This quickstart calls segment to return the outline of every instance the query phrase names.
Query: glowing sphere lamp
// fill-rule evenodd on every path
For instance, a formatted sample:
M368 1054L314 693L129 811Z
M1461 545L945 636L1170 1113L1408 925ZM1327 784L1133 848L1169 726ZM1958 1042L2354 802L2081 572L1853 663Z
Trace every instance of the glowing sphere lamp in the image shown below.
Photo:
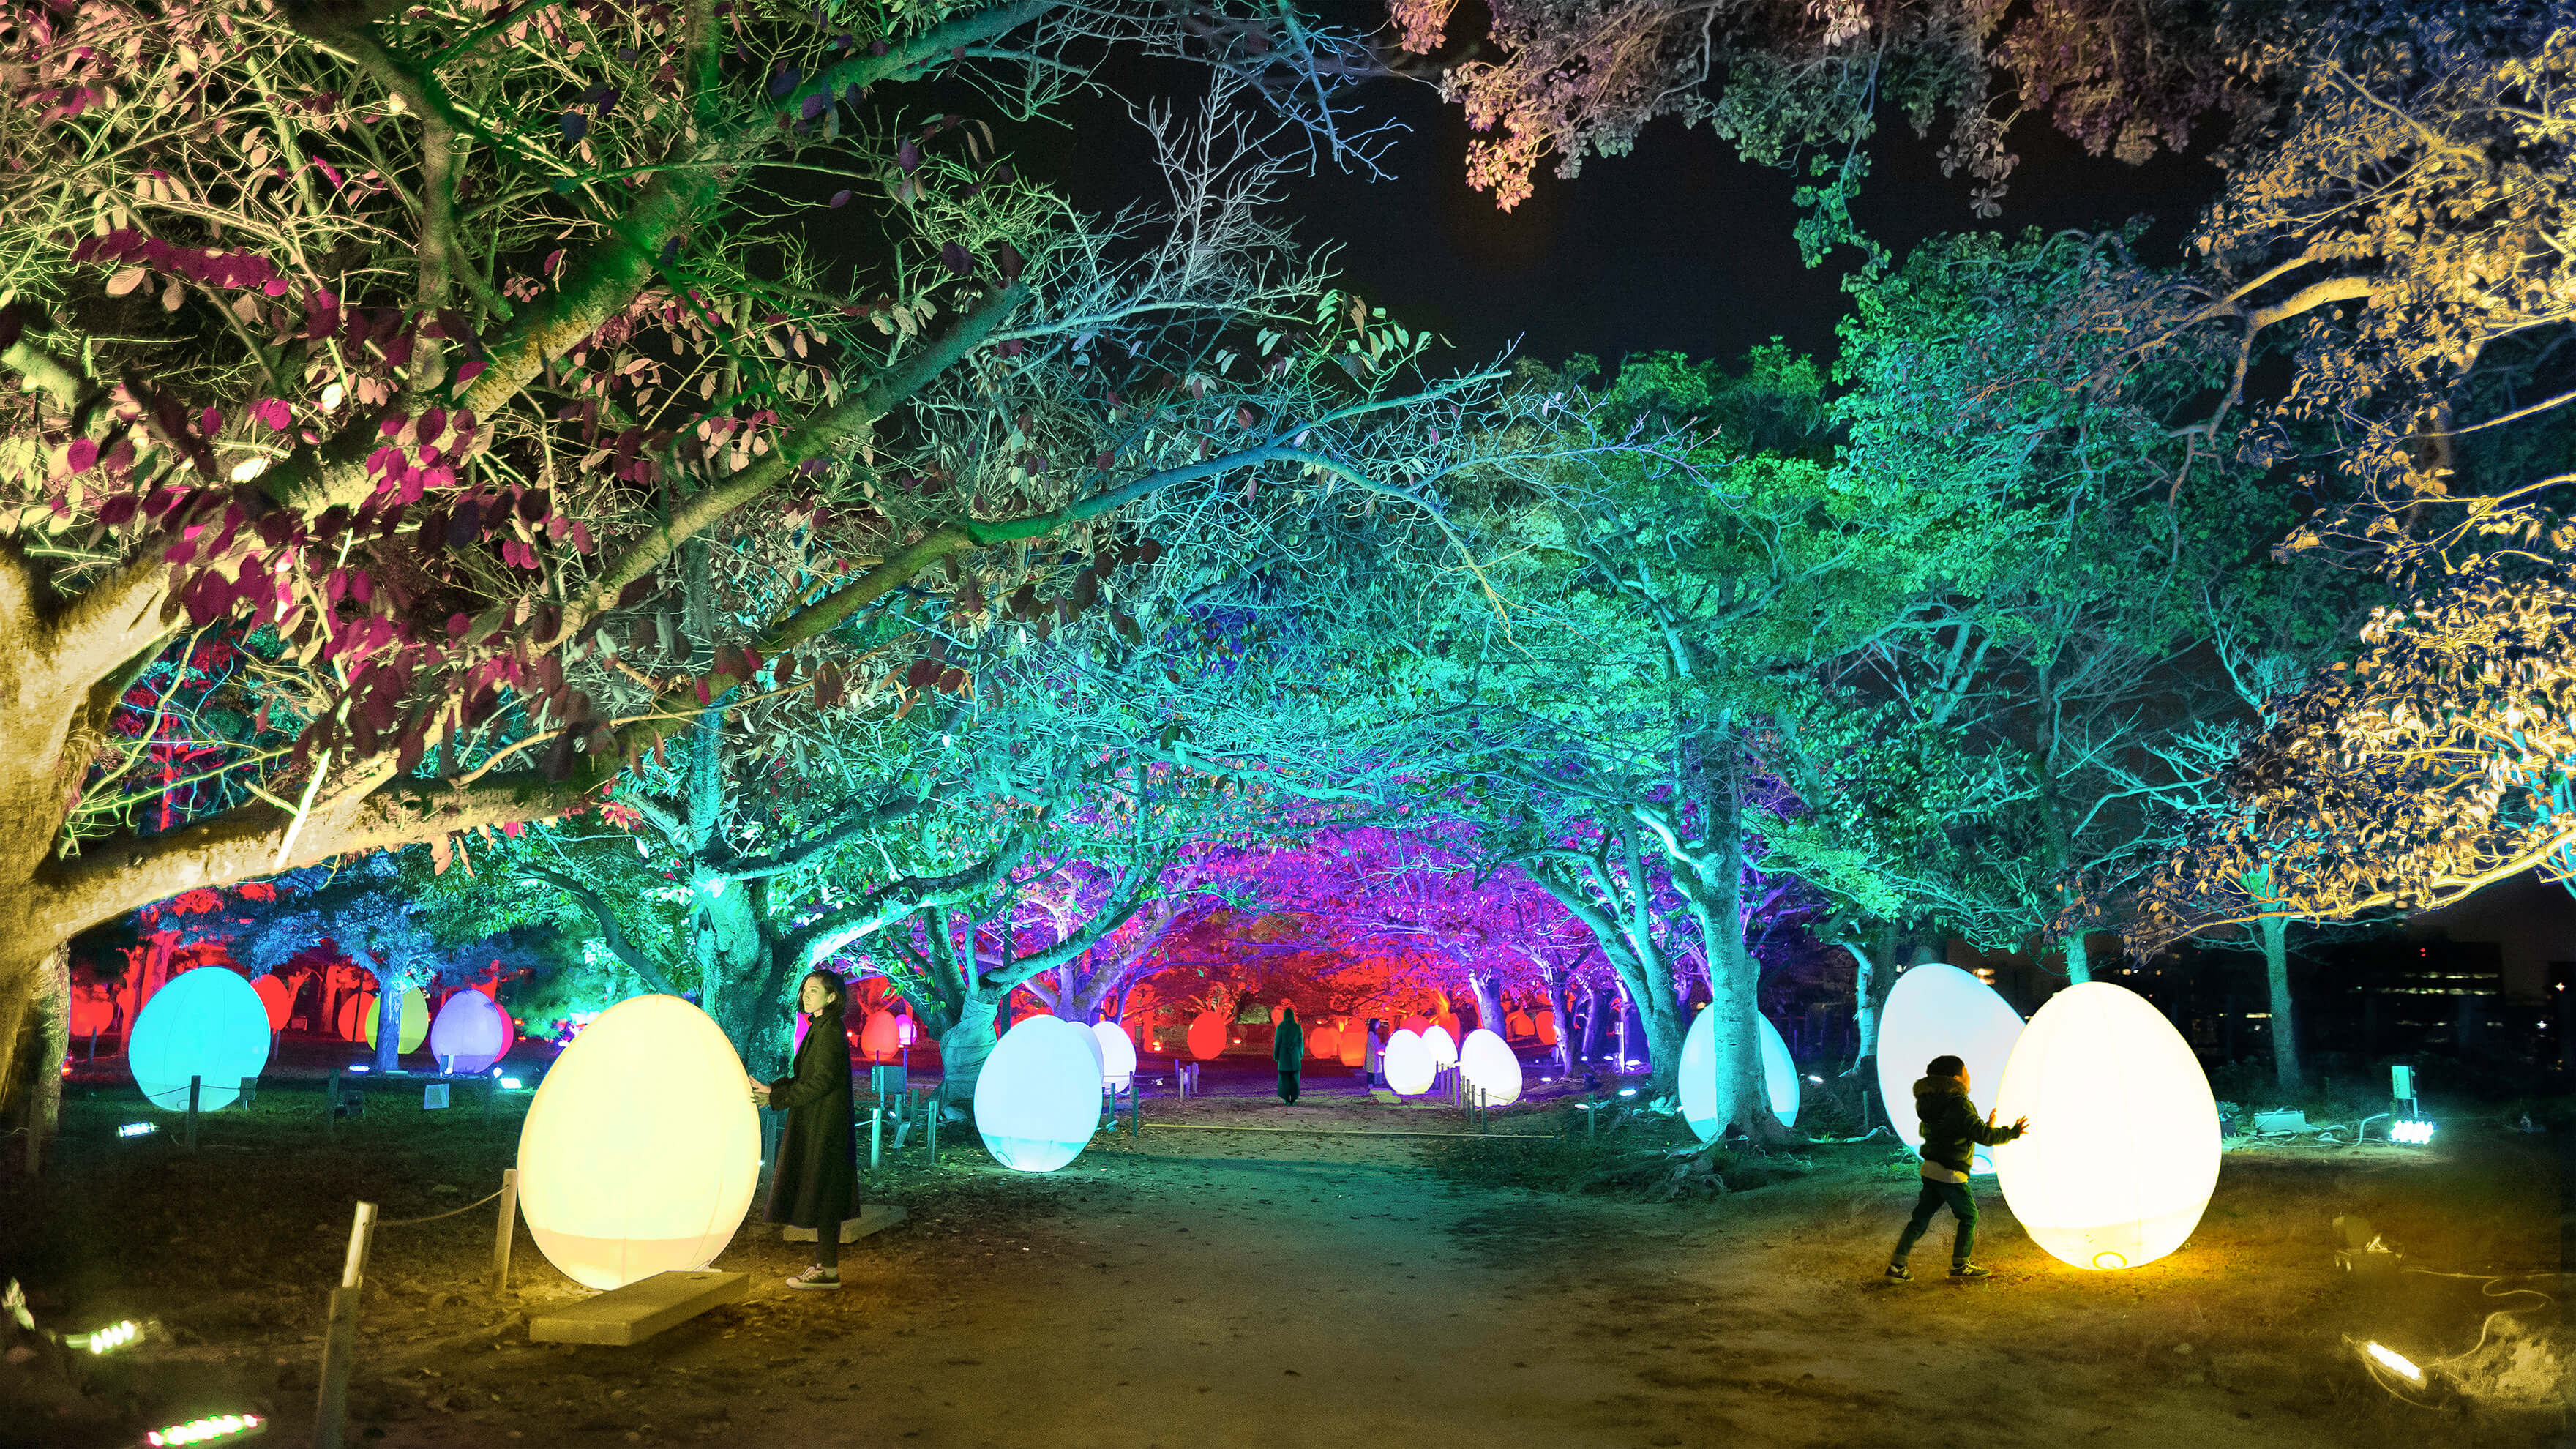
M69 1019L69 1028L74 1035L89 1036L108 1030L115 1023L116 1003L111 992L102 984L90 982L75 982Z
M407 1054L418 1049L426 1038L429 1025L429 1014L425 996L418 987L407 988L401 1000L397 1046L397 1054ZM377 1045L378 1019L374 997L368 997L364 1026L364 1042L371 1047Z
M988 1152L1002 1165L1019 1171L1048 1173L1078 1158L1099 1124L1101 1112L1100 1042L1089 1029L1046 1014L1024 1019L1003 1036L983 1066L973 1094L976 1125Z
M1711 1007L1702 1007L1686 1033L1678 1066L1680 1104L1683 1116L1702 1143L1713 1141L1728 1124L1716 1111L1714 1020ZM1795 1065L1782 1038L1766 1017L1757 1014L1757 1052L1769 1105L1784 1127L1794 1125L1799 1110L1801 1094Z
M1218 1013L1210 1011L1197 1014L1188 1029L1187 1042L1190 1053L1195 1059L1203 1061L1210 1060L1221 1054L1227 1044L1229 1025Z
M198 1102L200 1111L220 1110L237 1100L241 1079L260 1076L268 1060L271 1035L266 1009L251 984L230 969L208 965L174 976L147 1001L133 1024L128 1043L128 1066L139 1089L154 1106L179 1112L187 1109L190 1077L202 1078Z
M1506 1041L1494 1032L1480 1028L1470 1032L1459 1050L1460 1071L1469 1085L1482 1093L1481 1106L1506 1106L1518 1100L1523 1087L1523 1076L1520 1062Z
M1328 1024L1306 1029L1305 1041L1308 1054L1319 1060L1333 1060L1337 1058L1340 1050L1340 1032L1334 1027Z
M1090 1027L1100 1047L1105 1090L1123 1091L1131 1085L1137 1064L1137 1053L1133 1040L1124 1027L1115 1021L1103 1020Z
M1080 1031L1093 1062L1095 1076L1100 1080L1100 1092L1107 1091L1107 1061L1106 1050L1098 1036L1089 1026L1078 1023L1073 1023Z
M1443 1026L1434 1024L1420 1034L1423 1044L1436 1066L1445 1067L1456 1065L1459 1060L1459 1050L1456 1038Z
M1454 1047L1463 1040L1464 1034L1458 1015L1454 1012L1444 1011L1433 1019L1431 1025L1444 1031Z
M2000 1185L2017 1218L2034 1242L2060 1260L2081 1268L2118 1269L2155 1261L2180 1247L2199 1222L2215 1184L2220 1162L2219 1122L2211 1087L2189 1045L2155 1006L2125 988L2098 982L2072 985L2049 999L2029 1023L2001 1076L1994 1100L1998 1121L2030 1118L2029 1136L1993 1149Z
M257 979L253 986L263 1005L271 1031L282 1030L290 1017L295 990L273 973Z
M869 1060L881 1063L893 1060L900 1054L902 1045L897 1015L889 1010L880 1010L868 1013L860 1033L860 1050Z
M1337 1054L1342 1065L1354 1067L1364 1067L1366 1063L1367 1043L1367 1029L1364 1022L1345 1020L1340 1030Z
M760 1130L741 1061L723 1032L703 1011L676 996L650 995L626 999L598 1015L566 1045L531 1100L518 1145L519 1205L538 1248L564 1274L594 1289L614 1289L661 1272L702 1269L727 1245L749 1208L760 1167Z
M430 1054L456 1073L481 1073L493 1065L509 1048L511 1033L507 1018L495 1001L478 991L468 990L455 993L439 1010L429 1031Z
M1383 1070L1389 1089L1401 1096L1419 1095L1431 1090L1438 1067L1419 1034L1401 1028L1390 1036L1384 1047Z
M1900 973L1882 1009L1876 1064L1881 1096L1896 1131L1907 1146L1919 1149L1922 1141L1911 1088L1930 1060L1943 1055L1960 1056L1970 1073L1971 1098L1989 1107L2023 1028L2021 1017L1989 985L1956 966L1928 962ZM1975 1152L1971 1172L1980 1174L1995 1171L1989 1148Z
M343 1039L353 1043L371 1040L371 1026L376 1013L376 994L369 990L344 995L335 1011L331 1028Z

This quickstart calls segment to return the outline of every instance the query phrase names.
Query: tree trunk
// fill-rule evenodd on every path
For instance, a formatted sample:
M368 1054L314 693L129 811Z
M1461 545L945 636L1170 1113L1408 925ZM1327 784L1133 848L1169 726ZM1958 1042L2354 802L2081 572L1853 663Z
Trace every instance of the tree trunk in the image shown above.
M379 1077L399 1070L400 1024L402 1003L405 990L400 976L379 975L378 980L378 1000L375 1053L373 1069Z
M1496 979L1492 973L1470 971L1468 979L1476 1005L1479 1027L1507 1037L1506 1017L1498 996Z
M71 998L68 943L56 947L41 970L30 1034L35 1045L30 1099L25 1116L28 1131L49 1138L58 1132L62 1094L62 1076L70 1046L70 1016Z
M1877 1095L1875 1061L1880 1020L1888 988L1892 983L1898 943L1898 926L1891 922L1881 924L1875 942L1848 940L1838 942L1855 960L1853 1028L1855 1040L1852 1059L1841 1075L1856 1081L1860 1103L1860 1129L1865 1132L1878 1123L1893 1121Z
M1589 1062L1600 1056L1602 1013L1600 1006L1602 993L1598 987L1588 985L1584 990L1581 1033L1582 1037L1577 1055L1579 1060Z
M2304 1078L2299 1055L2296 1017L2286 954L2287 917L2266 917L2254 924L2265 962L2269 996L2269 1025L2278 1087L2285 1093L2304 1091Z
M2085 932L2078 930L2070 935L2062 944L2062 953L2070 985L2086 983L2092 980L2089 968L2089 958L2085 944Z
M942 1092L950 1101L970 1102L981 1070L997 1043L996 1025L1001 1002L977 995L967 995L958 1006L955 1023L939 1033L943 1069Z
M1560 1076L1571 1075L1574 1060L1573 1027L1570 1012L1570 1001L1562 975L1551 973L1541 977L1548 1010L1552 1013L1556 1036L1554 1048Z

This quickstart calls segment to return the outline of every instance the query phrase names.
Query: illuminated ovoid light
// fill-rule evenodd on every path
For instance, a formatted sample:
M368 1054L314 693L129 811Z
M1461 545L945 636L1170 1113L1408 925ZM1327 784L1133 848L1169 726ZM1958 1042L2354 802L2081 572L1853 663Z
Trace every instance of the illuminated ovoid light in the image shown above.
M1426 1031L1432 1023L1429 1019L1418 1014L1410 1014L1403 1017L1398 1024L1399 1029L1413 1032L1418 1035Z
M1686 1121L1702 1143L1713 1141L1728 1124L1716 1112L1714 1021L1711 1007L1702 1007L1686 1033L1678 1065L1680 1107ZM1757 1014L1758 1032L1757 1050L1769 1105L1784 1126L1794 1125L1801 1102L1796 1070L1785 1043L1767 1018Z
M863 1055L873 1062L883 1063L897 1060L907 1039L904 1029L911 1019L887 1009L869 1012L860 1031L859 1044Z
M1508 1013L1505 1020L1506 1031L1509 1037L1516 1039L1530 1038L1536 1034L1536 1025L1530 1015L1524 1010L1515 1009Z
M1479 1028L1469 1033L1459 1052L1460 1071L1468 1084L1482 1094L1480 1106L1507 1106L1518 1100L1523 1088L1522 1066L1506 1041L1494 1032Z
M986 1150L1003 1166L1026 1172L1049 1172L1063 1167L1078 1157L1099 1125L1102 1087L1100 1041L1092 1031L1051 1015L1036 1015L1016 1024L1001 1038L982 1068L973 1094L976 1125Z
M1077 1027L1092 1061L1093 1077L1099 1082L1094 1095L1107 1092L1107 1064L1106 1051L1097 1034L1088 1026L1078 1023L1070 1023Z
M760 1166L760 1132L743 1065L721 1029L699 1008L673 995L647 995L624 1000L599 1015L565 1047L531 1099L520 1137L517 1162L520 1206L539 1249L565 1274L592 1288L614 1289L661 1272L703 1269L727 1244L748 1210Z
M1123 1026L1114 1021L1102 1020L1090 1028L1100 1048L1104 1090L1123 1091L1131 1085L1137 1064L1137 1053L1133 1041Z
M1305 1044L1308 1056L1321 1060L1337 1060L1340 1048L1340 1032L1328 1023L1308 1029L1305 1034Z
M274 973L258 979L253 985L264 1006L271 1031L283 1030L290 1016L294 994L292 989Z
M1399 1029L1390 1036L1385 1045L1383 1057L1383 1071L1389 1090L1401 1096L1418 1095L1430 1091L1438 1068L1420 1036L1412 1031Z
M397 1054L408 1054L418 1049L427 1036L429 1021L426 999L419 987L406 988L401 1001L397 1042ZM378 1019L374 998L370 997L363 1028L363 1040L370 1047L377 1045Z
M1944 1055L1960 1056L1970 1073L1972 1099L1984 1102L1997 1090L2006 1064L2024 1029L2023 1020L1999 994L1971 973L1940 962L1910 967L1898 976L1882 1010L1877 1053L1878 1087L1895 1130L1908 1147L1919 1149L1922 1141L1911 1088L1931 1059ZM1996 1170L1989 1150L1981 1147L1974 1153L1971 1172L1981 1174Z
M479 1073L489 1068L507 1049L510 1034L506 1017L498 1005L479 991L457 991L440 1009L429 1031L430 1054L457 1073Z
M1421 1033L1421 1042L1437 1067L1457 1066L1459 1059L1459 1050L1457 1041L1445 1027L1435 1024Z
M158 1130L158 1123L143 1121L124 1124L118 1128L118 1137L123 1138L132 1138L153 1133Z
M1340 1029L1338 1052L1341 1064L1352 1067L1364 1067L1366 1063L1367 1045L1367 1028L1364 1021L1345 1019Z
M259 1077L267 1063L271 1038L266 1011L251 983L227 968L207 965L172 978L143 1005L130 1034L128 1067L137 1085L153 1106L174 1111L187 1110L190 1077L202 1078L197 1106L202 1111L220 1110L237 1100L241 1079Z
M2073 1266L2103 1269L2136 1267L2170 1254L2188 1238L2205 1210L2220 1167L2219 1121L2211 1088L2189 1044L2151 1003L2119 986L2096 982L2072 985L2053 996L2030 1021L2002 1074L1993 1109L1999 1122L2029 1117L2029 1135L1994 1150L2001 1188L2020 1224L2043 1249Z
M244 1437L259 1432L265 1425L265 1419L253 1414L228 1414L203 1418L147 1432L143 1441L154 1449L210 1443L223 1439Z
M2394 1121L2390 1128L2390 1140L2395 1143L2413 1145L2424 1145L2431 1141L2435 1132L2435 1124L2430 1121L2416 1120Z
M1199 1061L1211 1060L1221 1054L1227 1044L1228 1025L1217 1012L1201 1012L1193 1020L1187 1032L1187 1045L1192 1056Z
M1539 1012L1534 1018L1537 1038L1541 1046L1556 1046L1559 1038L1555 1013L1552 1009Z
M2407 1358L2375 1341L2366 1341L2359 1346L2366 1358L2404 1379L2415 1387L2422 1388L2427 1384L2427 1378L2423 1370Z

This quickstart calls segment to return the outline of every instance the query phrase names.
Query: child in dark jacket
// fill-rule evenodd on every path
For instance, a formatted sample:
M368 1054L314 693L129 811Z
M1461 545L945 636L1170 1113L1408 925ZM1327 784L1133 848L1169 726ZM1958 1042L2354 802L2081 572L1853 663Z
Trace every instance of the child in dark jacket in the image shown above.
M1975 1148L2013 1141L2027 1132L2026 1116L2007 1127L1996 1126L1991 1111L1981 1120L1969 1096L1969 1075L1962 1059L1952 1054L1934 1058L1913 1088L1922 1140L1919 1195L1912 1214L1895 1247L1885 1276L1894 1281L1911 1280L1906 1260L1940 1208L1947 1207L1956 1221L1950 1276L1956 1280L1990 1277L1989 1270L1971 1263L1978 1214L1969 1184Z

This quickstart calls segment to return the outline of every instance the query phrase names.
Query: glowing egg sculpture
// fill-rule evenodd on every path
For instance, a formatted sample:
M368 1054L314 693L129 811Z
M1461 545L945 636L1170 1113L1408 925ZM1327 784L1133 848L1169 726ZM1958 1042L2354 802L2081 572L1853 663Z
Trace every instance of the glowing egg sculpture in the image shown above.
M1390 1036L1384 1047L1383 1070L1389 1090L1403 1096L1420 1095L1430 1090L1435 1078L1437 1066L1421 1037L1412 1031L1399 1029Z
M1336 1027L1326 1024L1307 1029L1305 1034L1307 1051L1310 1056L1319 1060L1333 1060L1337 1058L1340 1050L1340 1036Z
M1526 1011L1515 1009L1508 1014L1505 1021L1506 1032L1510 1038L1528 1038L1536 1035L1536 1023Z
M896 1014L889 1010L878 1010L868 1013L861 1029L859 1041L862 1053L871 1061L881 1063L894 1060L901 1052L900 1030Z
M564 1274L594 1289L613 1289L662 1272L702 1269L726 1246L747 1212L760 1170L760 1130L740 1059L720 1028L699 1008L673 995L629 997L599 1014L567 1044L538 1088L524 1120L516 1161L521 1209L538 1248Z
M1340 1064L1353 1067L1364 1067L1366 1063L1367 1043L1367 1029L1364 1022L1346 1019L1341 1026L1338 1045Z
M1713 1141L1727 1125L1716 1113L1714 1018L1710 1008L1702 1007L1686 1033L1678 1065L1680 1106L1685 1120L1702 1142ZM1801 1095L1796 1068L1783 1039L1767 1018L1757 1013L1758 1035L1757 1048L1768 1104L1784 1126L1793 1126L1800 1108Z
M369 1033L375 1016L377 996L372 990L345 995L335 1010L332 1029L344 1040L355 1043L371 1040Z
M1989 1106L2023 1029L2022 1019L2000 995L1973 974L1947 964L1929 963L1912 967L1899 975L1882 1009L1877 1052L1878 1082L1882 1098L1897 1133L1909 1147L1920 1149L1921 1140L1911 1087L1930 1060L1943 1055L1958 1055L1969 1069L1971 1098ZM1981 1147L1975 1152L1971 1172L1981 1174L1995 1171L1989 1150Z
M1469 1033L1459 1052L1460 1071L1470 1086L1481 1092L1483 1106L1506 1106L1516 1101L1522 1091L1523 1079L1521 1064L1506 1041L1494 1032L1480 1028Z
M271 1036L266 1009L252 985L230 969L207 965L173 977L147 1001L133 1024L128 1043L128 1066L139 1089L154 1106L179 1112L187 1109L190 1077L201 1078L198 1105L201 1111L220 1110L237 1100L241 1079L260 1076L268 1060Z
M1420 1034L1432 1024L1429 1019L1418 1014L1408 1014L1401 1019L1398 1025L1399 1029Z
M1559 1038L1556 1016L1553 1010L1541 1010L1533 1019L1537 1039L1542 1046L1555 1046Z
M1456 1038L1445 1027L1435 1024L1421 1033L1421 1041L1437 1067L1455 1066L1459 1060L1459 1050Z
M289 1018L295 991L273 973L259 978L252 986L262 1002L271 1031L283 1030Z
M456 1073L481 1073L490 1067L508 1050L511 1034L507 1018L494 1000L478 991L466 990L453 994L438 1012L429 1031L430 1054Z
M1195 1059L1203 1061L1210 1060L1221 1054L1227 1044L1229 1024L1215 1011L1198 1013L1188 1029L1187 1042L1190 1053Z
M429 1014L425 996L418 987L407 988L401 1000L397 1044L397 1054L408 1054L418 1049L426 1038L429 1025ZM378 1014L375 1008L375 998L369 997L364 1023L364 1042L371 1047L377 1044Z
M975 1122L987 1150L1000 1164L1019 1171L1050 1172L1071 1163L1084 1149L1101 1119L1100 1041L1091 1031L1049 1014L1025 1019L1002 1037L983 1067L974 1091Z
M1097 1040L1101 1052L1104 1089L1114 1091L1123 1091L1131 1085L1137 1064L1136 1048L1126 1029L1115 1021L1103 1020L1090 1028Z
M2150 1263L2180 1247L2198 1224L2214 1187L2220 1164L2219 1123L2211 1087L2190 1046L2156 1007L2123 987L2082 982L2057 992L2030 1021L2001 1075L1994 1106L1999 1122L2029 1117L2030 1135L1993 1150L2001 1187L2016 1216L2035 1243L2064 1262L2081 1268L2118 1269Z

